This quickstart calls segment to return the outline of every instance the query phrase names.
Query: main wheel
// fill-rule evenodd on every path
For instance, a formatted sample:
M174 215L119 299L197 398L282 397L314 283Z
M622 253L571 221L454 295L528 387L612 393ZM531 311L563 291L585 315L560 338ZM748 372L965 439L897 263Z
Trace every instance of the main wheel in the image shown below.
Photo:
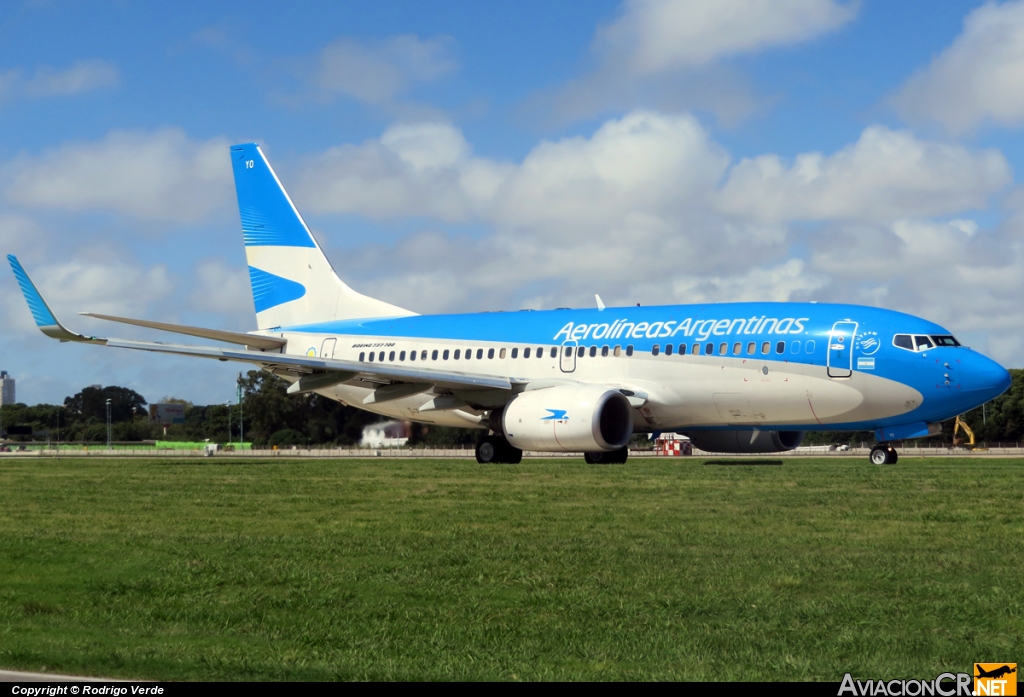
M627 461L628 455L628 446L613 451L607 452L601 451L584 453L585 461L589 464L623 464Z
M496 462L499 454L496 439L491 436L486 436L478 442L475 451L477 462L481 464L487 464Z
M606 464L610 461L608 459L609 453L603 452L588 452L584 453L584 457L587 464Z

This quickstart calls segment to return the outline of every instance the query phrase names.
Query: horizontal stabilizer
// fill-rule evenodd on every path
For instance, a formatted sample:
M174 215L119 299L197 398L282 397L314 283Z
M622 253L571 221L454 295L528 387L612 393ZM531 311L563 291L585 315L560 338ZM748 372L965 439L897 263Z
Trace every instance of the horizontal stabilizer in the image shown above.
M223 342L243 345L262 350L280 349L287 344L287 340L279 338L236 332L195 327L145 320L119 317L87 312L81 312L80 315L116 322L209 339Z

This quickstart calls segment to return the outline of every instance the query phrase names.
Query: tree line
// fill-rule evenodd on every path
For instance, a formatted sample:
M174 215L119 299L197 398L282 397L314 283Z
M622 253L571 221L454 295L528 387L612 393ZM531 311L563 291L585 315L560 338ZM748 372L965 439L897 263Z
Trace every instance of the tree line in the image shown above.
M149 440L236 442L242 438L258 447L304 445L358 445L364 426L380 420L379 416L312 393L288 395L288 382L268 372L253 370L239 377L241 404L196 405L169 396L159 401L185 405L185 423L170 425L165 436L163 425L149 422L148 400L131 389L116 386L88 387L64 400L63 405L6 405L0 408L0 426L12 440L47 440L82 444L106 442L107 403L110 399L111 439L115 442L135 442ZM962 417L975 432L978 442L1024 442L1024 370L1013 369L1010 390L982 407L969 411ZM472 446L479 438L480 430L411 424L410 445ZM871 442L874 436L869 432L821 432L809 432L805 444L850 443ZM944 422L942 435L920 441L922 445L952 442L953 420Z

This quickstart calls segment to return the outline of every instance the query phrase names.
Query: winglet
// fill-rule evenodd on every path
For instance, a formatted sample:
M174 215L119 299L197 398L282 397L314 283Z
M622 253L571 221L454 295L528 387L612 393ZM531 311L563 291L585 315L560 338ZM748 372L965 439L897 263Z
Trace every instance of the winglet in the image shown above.
M89 337L69 331L59 322L37 289L22 265L14 255L8 254L7 258L10 264L34 319L41 331L48 336L63 341L71 341L97 343L104 343L105 340Z

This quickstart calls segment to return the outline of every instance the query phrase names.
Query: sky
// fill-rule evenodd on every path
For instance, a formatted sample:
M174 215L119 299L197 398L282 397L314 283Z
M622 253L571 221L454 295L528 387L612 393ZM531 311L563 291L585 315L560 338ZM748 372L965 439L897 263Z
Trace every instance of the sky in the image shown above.
M231 143L258 141L341 277L359 291L421 313L590 307L597 292L609 306L764 300L838 302L885 307L928 318L1008 367L1024 367L1024 139L1024 2L833 0L654 0L488 3L453 0L442 2L145 3L129 1L9 0L0 14L0 252L17 254L56 313L71 329L93 335L175 341L172 336L75 315L85 311L245 331L256 327L228 154ZM17 380L18 402L54 404L92 384L129 386L153 402L172 396L203 404L230 400L239 366L55 342L38 333L9 269L0 271L0 366Z

